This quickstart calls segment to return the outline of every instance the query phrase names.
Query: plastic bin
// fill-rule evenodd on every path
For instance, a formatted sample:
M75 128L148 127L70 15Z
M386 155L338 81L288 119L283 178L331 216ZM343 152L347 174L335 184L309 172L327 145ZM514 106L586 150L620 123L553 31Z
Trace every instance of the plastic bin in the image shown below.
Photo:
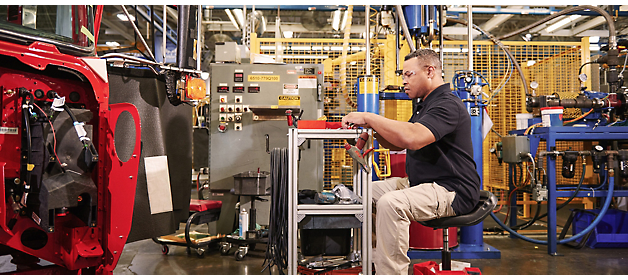
M609 209L598 225L594 229L586 244L589 248L623 248L628 247L628 212L614 209ZM593 210L577 211L574 215L572 231L574 235L582 231L592 223L595 218L594 213L599 214L600 210L598 209ZM576 242L581 242L579 238Z

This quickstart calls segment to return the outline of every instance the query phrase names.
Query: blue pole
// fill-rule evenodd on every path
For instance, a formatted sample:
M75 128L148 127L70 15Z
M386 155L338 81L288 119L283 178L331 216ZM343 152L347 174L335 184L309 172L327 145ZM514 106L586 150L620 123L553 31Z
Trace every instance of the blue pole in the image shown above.
M378 82L377 78L373 75L366 75L358 77L357 95L357 112L370 112L375 114L379 114L379 91ZM375 181L379 180L376 173L372 171L372 180ZM379 157L379 153L374 153L373 156L376 161ZM373 141L373 147L378 147L377 141Z
M483 112L482 107L472 102L465 102L465 104L471 119L471 135L473 150L473 155L476 165L476 169L481 179L480 189L482 189L483 183L483 153L482 118ZM461 227L461 232L460 243L478 246L483 246L483 222L476 225L467 227ZM460 97L464 99L469 99L470 97L468 91L460 91Z

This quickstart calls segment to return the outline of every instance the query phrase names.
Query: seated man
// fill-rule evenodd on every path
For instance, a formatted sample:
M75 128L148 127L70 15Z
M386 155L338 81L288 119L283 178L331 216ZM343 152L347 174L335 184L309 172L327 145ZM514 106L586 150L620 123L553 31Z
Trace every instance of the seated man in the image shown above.
M476 170L471 139L470 117L461 100L451 92L449 84L443 83L441 63L437 53L428 49L420 49L406 56L403 65L403 79L405 93L412 99L420 98L409 122L392 120L372 113L354 112L343 117L342 124L345 129L352 125L374 129L379 144L392 150L407 149L406 164L406 172L409 178L394 178L373 183L373 195L377 213L376 226L377 255L373 257L377 274L408 274L409 258L407 254L409 247L409 231L410 221L421 221L467 213L471 211L479 200L480 178Z

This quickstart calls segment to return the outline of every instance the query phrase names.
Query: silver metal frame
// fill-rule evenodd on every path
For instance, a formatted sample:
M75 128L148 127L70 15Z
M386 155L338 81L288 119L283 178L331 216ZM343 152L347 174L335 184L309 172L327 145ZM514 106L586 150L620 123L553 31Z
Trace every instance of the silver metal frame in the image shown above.
M372 218L372 201L371 174L367 173L354 162L353 171L354 190L362 199L362 204L344 205L337 204L327 205L298 205L298 169L299 145L308 139L353 139L358 137L360 131L345 129L338 130L316 129L300 129L290 128L288 134L288 149L289 155L288 172L288 219L289 223L288 234L288 275L296 275L298 263L297 256L298 223L308 215L354 215L362 222L362 226L354 237L354 247L360 244L362 275L370 275L372 271ZM365 158L368 163L372 162L372 153ZM373 131L367 130L371 136Z

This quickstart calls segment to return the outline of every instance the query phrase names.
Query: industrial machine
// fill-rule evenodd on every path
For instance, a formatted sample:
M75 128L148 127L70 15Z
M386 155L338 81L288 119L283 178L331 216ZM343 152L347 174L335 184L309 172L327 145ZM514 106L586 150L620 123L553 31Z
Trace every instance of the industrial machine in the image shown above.
M239 196L240 207L250 212L251 200L259 199L255 203L257 218L250 224L268 225L269 203L262 200L270 194L270 184L263 184L247 187L248 178L256 178L257 174L268 173L270 169L270 149L277 147L286 147L288 127L297 126L299 119L315 120L323 115L322 76L323 66L310 64L280 65L221 63L213 63L211 67L210 83L211 99L208 119L209 139L209 175L210 199L223 201L222 215L217 225L217 233L230 234L234 231L235 207ZM321 191L323 186L323 175L317 167L323 165L322 143L311 142L305 144L300 152L302 158L308 158L300 162L301 166L299 176L310 183L305 188Z
M609 24L609 44L605 48L606 54L596 60L584 63L580 70L587 64L600 64L601 87L609 92L589 91L584 85L588 77L581 73L576 77L581 83L580 93L574 98L560 98L560 93L535 94L543 91L535 81L531 82L532 93L525 96L527 112L533 113L533 118L529 119L526 128L510 131L509 135L502 138L502 147L503 161L510 165L511 179L509 183L511 193L518 191L530 192L536 202L547 202L547 214L539 215L538 209L533 219L524 225L517 225L516 214L511 214L508 227L492 214L495 221L513 236L533 243L547 245L549 255L558 255L557 244L569 244L575 240L582 246L607 213L611 213L609 210L611 198L628 196L628 192L621 183L627 175L625 166L626 156L628 152L625 141L628 136L628 130L625 125L628 89L624 86L623 74L628 56L624 55L624 61L622 69L619 47L626 43L617 44L613 21L608 13L596 7L588 6L575 6L560 12L564 14L589 9L602 15ZM573 229L571 238L564 238L574 216L572 216L558 239L556 229L556 213L576 197L587 197L600 198L600 209L596 210L594 217L584 225ZM548 221L547 241L536 240L515 232L545 216ZM609 228L617 228L614 224L605 223L605 233L607 246L615 246L620 239L625 238L626 233L608 232ZM558 145L559 141L583 141L582 149L565 148ZM581 173L578 184L560 183L562 177L568 179L574 178L577 172ZM579 116L569 119L564 118L563 109L577 110ZM529 162L528 172L516 173L516 166ZM517 213L516 196L512 196L510 202L510 213ZM600 176L588 184L583 182L587 173ZM568 197L566 201L557 206L557 197ZM591 161L592 173L587 172L587 161ZM545 142L546 150L538 150L542 141ZM576 162L582 160L582 169L578 170ZM555 15L537 22L539 24L559 15ZM534 28L533 24L525 28ZM518 34L520 30L510 34Z

